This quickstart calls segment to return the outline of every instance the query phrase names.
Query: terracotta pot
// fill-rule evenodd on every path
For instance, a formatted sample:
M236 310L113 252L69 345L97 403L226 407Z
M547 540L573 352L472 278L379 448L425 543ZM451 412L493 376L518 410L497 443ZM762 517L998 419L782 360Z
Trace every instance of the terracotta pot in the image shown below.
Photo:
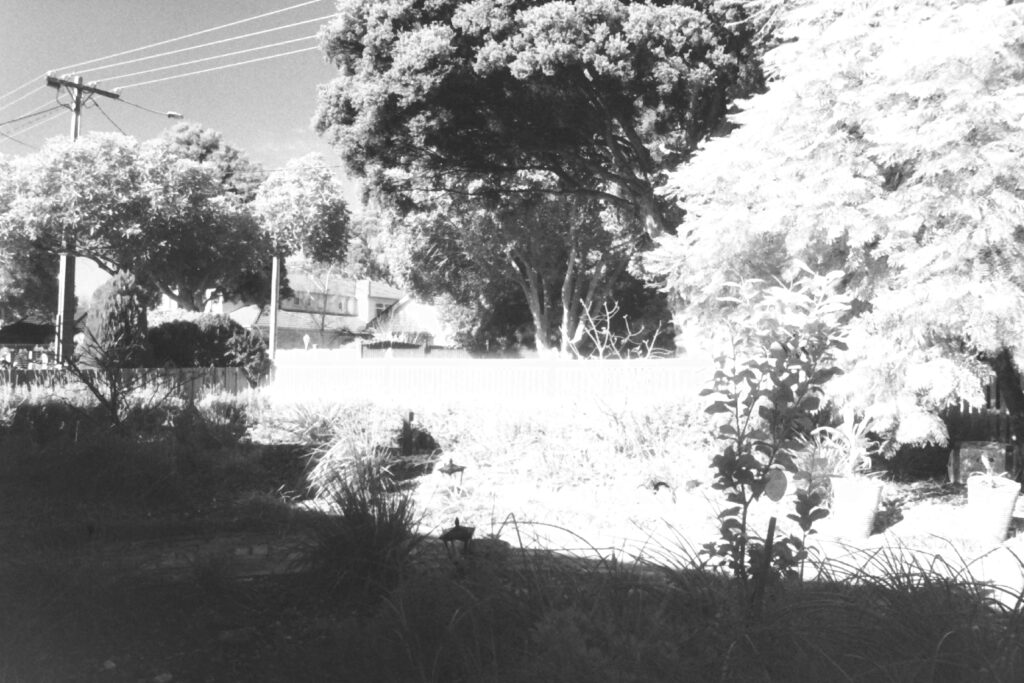
M864 539L869 537L873 531L874 520L881 498L882 485L878 480L862 477L852 477L830 476L833 495L832 507L830 513L832 530L837 536L854 539Z

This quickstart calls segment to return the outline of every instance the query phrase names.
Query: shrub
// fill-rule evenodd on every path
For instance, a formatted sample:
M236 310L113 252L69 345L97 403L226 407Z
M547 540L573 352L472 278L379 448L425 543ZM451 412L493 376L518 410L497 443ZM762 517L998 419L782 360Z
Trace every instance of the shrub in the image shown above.
M84 366L102 369L118 368L145 367L151 363L151 352L147 339L147 309L151 298L130 273L118 272L113 278L97 289L92 298L86 323L85 341L80 353L80 361Z
M154 360L159 365L169 365L175 367L242 367L251 383L255 384L267 374L270 364L265 343L257 333L242 327L239 323L224 315L203 314L193 320L185 319L172 320L153 327L149 332L148 340L153 349Z
M319 401L278 406L279 416L270 427L287 434L297 442L308 446L310 463L309 484L315 493L337 476L346 477L349 467L361 457L371 457L399 481L428 473L439 449L437 442L423 426L407 422L409 414L395 409L367 402L345 403Z
M758 280L737 286L737 296L729 300L736 307L730 327L731 348L721 355L711 386L701 393L710 397L707 413L724 417L716 433L723 451L711 461L716 473L713 487L724 492L728 506L719 513L721 540L704 545L710 560L728 567L738 579L744 599L750 598L751 615L758 615L763 604L765 584L771 579L793 575L807 556L803 538L795 535L774 540L775 518L771 519L765 539L755 537L748 524L751 505L763 496L780 501L793 474L806 480L810 475L800 471L795 461L822 416L824 385L840 372L834 365L836 351L844 348L844 322L850 307L849 297L835 292L843 274L837 271L822 277L803 272L792 284L763 288ZM820 495L805 488L797 489L796 513L788 516L799 524L804 536L813 532L812 524L828 513L819 507Z
M235 444L242 440L255 424L261 409L258 398L251 391L236 395L223 392L209 392L196 401L183 402L171 416L171 424L175 436L179 442L191 444L205 448L216 448Z
M206 358L204 343L199 326L194 321L181 319L163 323L150 328L147 338L153 350L154 361L158 366L169 365L176 367L185 367L208 366L210 362L200 362L199 358Z

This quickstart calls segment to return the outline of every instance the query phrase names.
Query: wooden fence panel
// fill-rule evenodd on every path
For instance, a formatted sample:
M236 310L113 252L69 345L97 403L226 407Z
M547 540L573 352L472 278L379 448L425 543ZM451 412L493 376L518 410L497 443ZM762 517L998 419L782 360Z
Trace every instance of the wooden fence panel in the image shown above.
M220 390L231 393L239 393L249 388L249 381L243 369L235 367L220 367L216 368L145 368L120 370L124 380L137 388L151 388L187 398L196 398L207 390ZM55 391L65 386L74 384L79 381L74 374L62 368L30 369L5 368L0 371L0 385L9 388L19 387Z

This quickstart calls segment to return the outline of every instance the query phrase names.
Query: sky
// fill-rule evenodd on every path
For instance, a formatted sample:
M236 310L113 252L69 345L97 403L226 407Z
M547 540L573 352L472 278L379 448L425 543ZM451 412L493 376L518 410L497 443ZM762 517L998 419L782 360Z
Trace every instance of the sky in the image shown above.
M311 129L318 84L329 83L335 72L324 60L313 37L335 9L333 0L43 0L0 0L0 130L25 144L0 136L0 153L11 156L31 153L50 137L69 135L71 112L64 108L5 126L2 122L55 106L56 89L45 86L45 73L78 75L106 90L121 88L121 101L99 97L82 113L82 135L95 131L121 131L139 139L151 139L176 122L160 114L169 111L180 112L186 119L221 132L225 140L270 171L312 151L321 153L329 165L340 164L337 155ZM238 66L142 85L149 81L302 49L306 51ZM270 29L278 30L205 47L199 45ZM208 57L219 58L132 76L128 75ZM180 52L150 59L139 59L173 51ZM134 49L166 41L171 42L141 50ZM205 32L183 40L174 39L201 31ZM207 30L236 22L242 23L212 31ZM253 50L232 56L222 56L242 50ZM284 29L290 24L321 19ZM287 10L260 18L253 18L279 10ZM130 105L138 105L159 113L152 113Z
M170 111L222 134L223 140L269 171L283 166L290 160L316 151L342 178L339 156L311 129L318 85L330 82L336 71L325 62L313 37L336 9L332 0L0 0L0 155L17 156L34 153L48 138L70 135L72 112L58 107L57 90L46 86L46 73L59 77L83 75L84 81L109 92L121 88L119 100L98 97L82 111L81 135L96 131L121 132L141 140L157 137L167 128L181 122L164 115ZM108 276L80 258L76 285L81 299ZM302 52L186 76L181 75L298 50ZM351 207L359 202L356 185L344 179ZM7 121L36 113L32 117L4 125ZM58 100L69 102L66 92Z

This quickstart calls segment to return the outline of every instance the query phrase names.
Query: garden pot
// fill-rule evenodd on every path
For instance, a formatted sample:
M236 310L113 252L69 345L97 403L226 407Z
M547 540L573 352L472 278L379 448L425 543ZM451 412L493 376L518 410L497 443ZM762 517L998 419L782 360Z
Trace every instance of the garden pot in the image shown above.
M1000 543L1005 540L1021 489L1020 483L1004 477L986 475L968 477L967 484L968 499L967 506L968 523L972 534L982 541Z
M860 477L850 477L834 476L830 478L833 495L833 500L830 514L833 533L837 536L853 539L866 539L872 534L875 515L881 499L882 484L876 480Z

